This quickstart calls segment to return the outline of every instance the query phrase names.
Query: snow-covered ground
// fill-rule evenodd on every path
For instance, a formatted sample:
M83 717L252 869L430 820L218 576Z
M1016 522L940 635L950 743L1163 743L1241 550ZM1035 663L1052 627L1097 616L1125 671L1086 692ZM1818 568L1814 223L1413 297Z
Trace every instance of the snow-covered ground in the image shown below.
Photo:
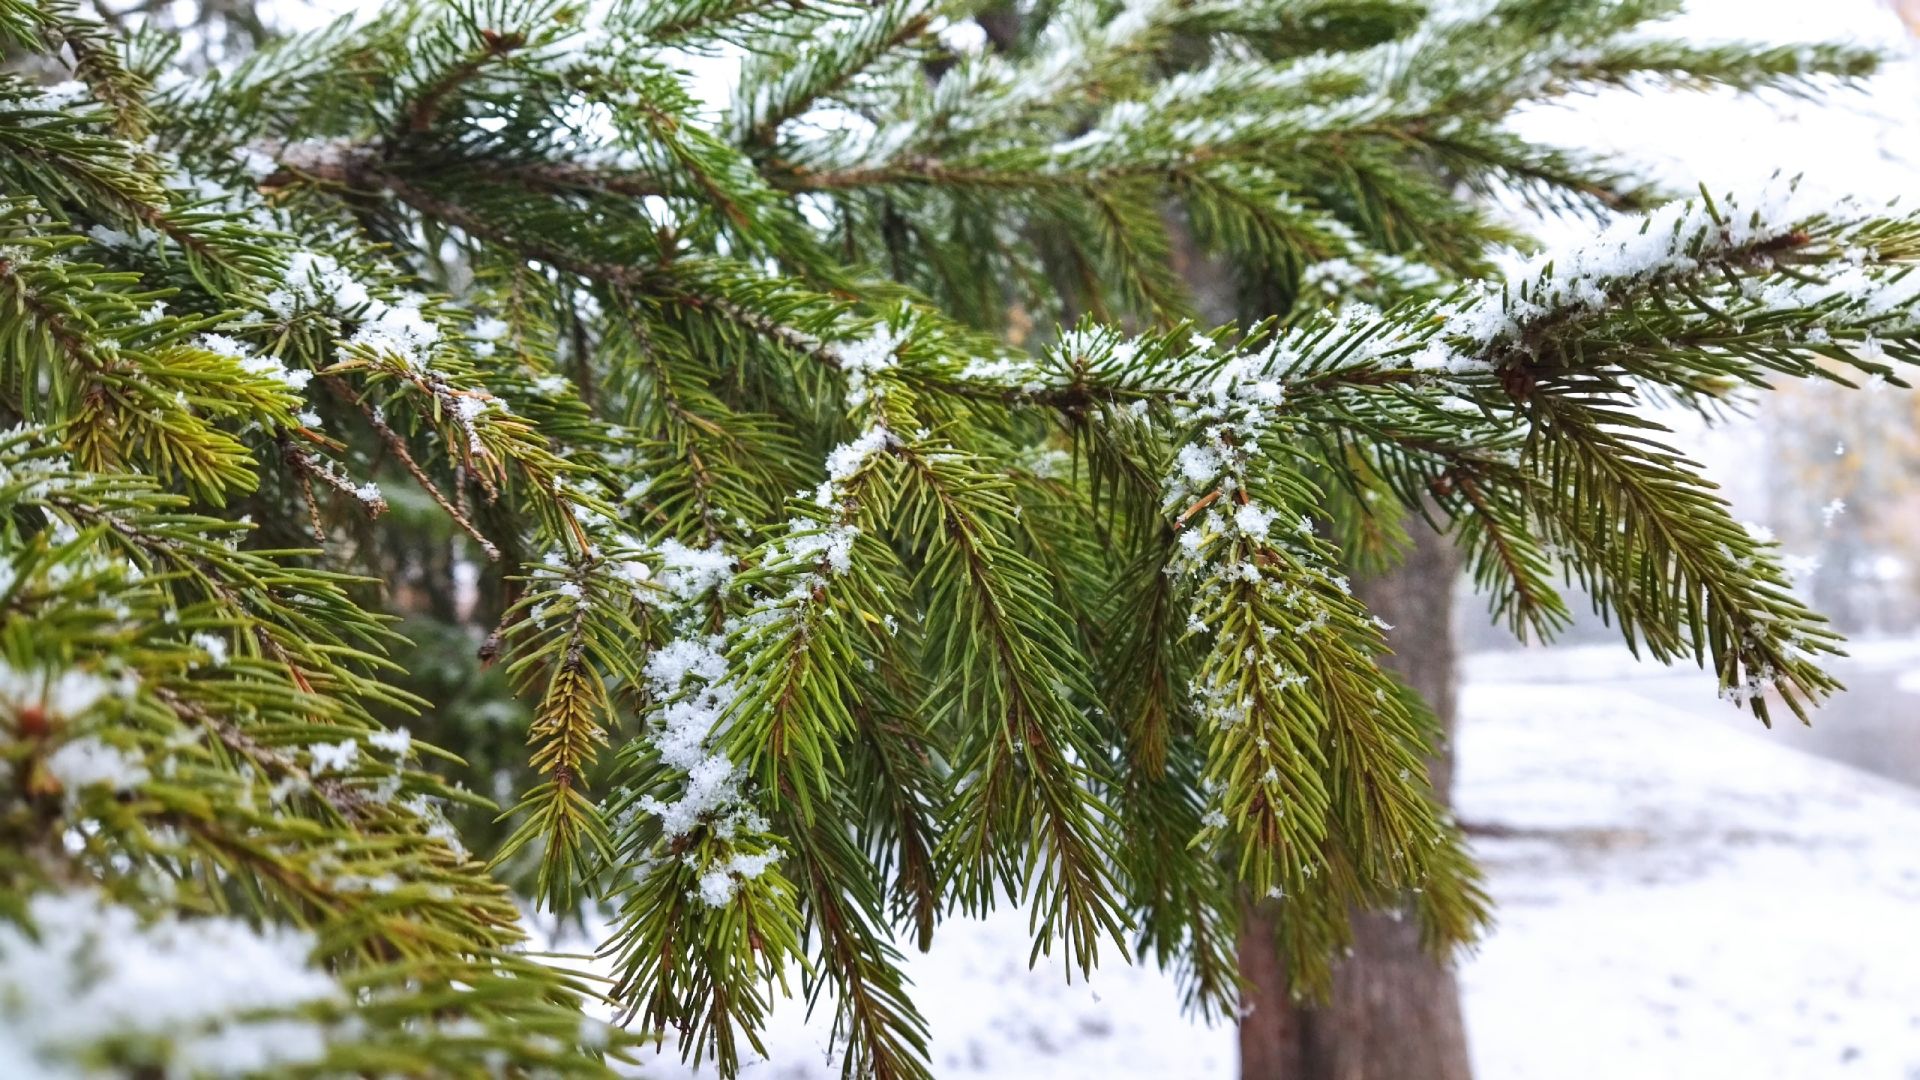
M1578 1080L1589 1077L1920 1079L1920 792L1782 746L1756 725L1748 732L1661 705L1623 685L1489 683L1471 685L1464 702L1459 801L1499 903L1500 926L1463 973L1473 1054L1482 1080Z
M1621 1078L1917 1080L1920 1062L1920 791L1790 749L1757 726L1744 730L1640 696L1632 679L1565 683L1533 681L1475 680L1464 692L1457 797L1499 906L1499 926L1462 969L1470 1042L1480 1080L1617 1080ZM943 928L933 951L909 961L917 997L930 1017L938 1075L1042 1080L1230 1077L1235 1065L1234 1032L1182 1020L1172 981L1155 970L1110 963L1088 984L1068 985L1056 967L1027 970L1025 918L1011 911L984 921L959 920ZM779 1009L770 1038L771 1059L747 1075L792 1080L839 1075L827 1052L826 1017ZM669 1060L648 1075L685 1075Z

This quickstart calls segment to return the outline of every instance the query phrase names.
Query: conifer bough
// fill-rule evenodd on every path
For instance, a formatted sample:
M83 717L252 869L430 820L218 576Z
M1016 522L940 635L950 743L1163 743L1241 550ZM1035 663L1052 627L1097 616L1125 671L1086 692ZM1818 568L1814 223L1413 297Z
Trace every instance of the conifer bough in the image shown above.
M780 992L826 1000L849 1075L926 1076L928 1032L900 971L899 941L927 947L945 915L1013 904L1031 913L1034 961L1059 951L1070 974L1133 952L1180 971L1193 1009L1230 1016L1238 896L1276 897L1288 971L1305 994L1325 986L1354 909L1408 910L1439 955L1473 939L1487 912L1475 869L1425 779L1436 728L1424 705L1376 664L1384 640L1346 575L1391 559L1407 506L1457 538L1497 618L1538 637L1564 626L1569 581L1654 658L1698 662L1754 714L1805 709L1838 686L1816 663L1839 642L1642 404L1657 399L1710 414L1781 377L1893 381L1920 344L1920 222L1892 208L1819 203L1779 178L1756 194L1671 201L1600 162L1517 138L1502 122L1518 106L1608 85L1814 90L1872 70L1863 50L1693 45L1644 32L1674 4L1329 0L1020 4L974 23L967 4L411 2L277 43L219 72L190 72L158 35L107 29L64 1L0 0L0 412L0 754L0 1072L61 1077L114 1068L214 1075L604 1073L656 1038L736 1071ZM453 612L530 711L523 762L502 774L506 830L463 829L474 770L400 724L459 708L409 691L394 615L423 616L401 580L478 583ZM1515 236L1487 210L1492 196L1613 221L1591 241L1499 279L1486 253ZM600 968L528 953L515 899L608 916ZM1198 333L1190 276L1240 276L1266 319ZM694 95L694 63L735 76L722 114Z

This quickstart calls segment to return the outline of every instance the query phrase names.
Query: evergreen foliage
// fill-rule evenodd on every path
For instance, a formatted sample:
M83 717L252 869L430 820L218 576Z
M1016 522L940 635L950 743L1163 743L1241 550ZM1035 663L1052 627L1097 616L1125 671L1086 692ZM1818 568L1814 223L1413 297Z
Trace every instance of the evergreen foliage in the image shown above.
M1544 638L1566 623L1569 581L1654 658L1697 662L1763 721L1837 689L1817 661L1839 642L1642 404L1661 399L1711 414L1779 377L1891 380L1920 347L1920 221L1894 209L1812 203L1782 179L1755 194L1672 201L1607 162L1523 141L1503 124L1517 107L1606 86L1815 90L1871 71L1875 56L1849 47L1696 46L1645 34L1667 0L1153 0L1038 3L408 0L191 75L160 33L110 31L64 0L0 0L0 263L0 693L0 1059L15 1076L170 1068L186 1074L604 1072L654 1038L735 1071L777 994L798 991L830 1008L848 1075L926 1076L926 1027L900 971L900 942L926 947L944 916L1015 903L1031 913L1034 955L1079 973L1132 952L1182 972L1191 1008L1231 1016L1238 897L1280 898L1283 954L1302 992L1324 988L1355 908L1407 910L1438 954L1472 941L1488 914L1475 869L1424 777L1437 734L1425 706L1377 665L1382 635L1346 575L1391 560L1406 506L1458 539L1497 619ZM516 896L564 914L607 913L606 983L526 951ZM1496 202L1611 221L1590 243L1497 276L1490 252L1518 238ZM115 1006L134 989L202 976L210 954L258 957L247 972L186 997ZM1257 318L1205 329L1195 278L1229 273ZM479 657L441 673L414 642L451 639ZM42 1015L44 993L112 1005ZM733 80L720 113L699 88L722 70Z

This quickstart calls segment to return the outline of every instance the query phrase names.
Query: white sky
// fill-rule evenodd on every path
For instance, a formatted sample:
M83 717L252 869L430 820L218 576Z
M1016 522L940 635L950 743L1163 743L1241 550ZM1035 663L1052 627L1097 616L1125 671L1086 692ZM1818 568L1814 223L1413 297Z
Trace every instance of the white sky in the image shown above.
M1749 185L1780 169L1805 173L1808 183L1840 193L1887 198L1920 192L1920 70L1915 43L1885 0L1692 0L1687 14L1665 26L1664 32L1698 41L1741 39L1783 43L1829 40L1873 44L1905 56L1863 87L1807 102L1780 95L1741 97L1723 93L1638 95L1616 92L1529 111L1514 124L1523 134L1569 146L1613 152L1646 165L1656 178L1687 189L1702 181L1717 189Z

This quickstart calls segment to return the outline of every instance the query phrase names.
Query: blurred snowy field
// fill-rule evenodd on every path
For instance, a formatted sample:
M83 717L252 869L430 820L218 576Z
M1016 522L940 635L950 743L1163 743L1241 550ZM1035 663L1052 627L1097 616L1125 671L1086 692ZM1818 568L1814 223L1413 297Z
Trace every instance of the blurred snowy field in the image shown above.
M1618 686L1480 683L1466 693L1459 803L1499 902L1499 924L1483 951L1462 970L1472 1050L1482 1080L1607 1077L1920 1079L1920 792L1771 743L1763 730L1741 731L1660 705Z

